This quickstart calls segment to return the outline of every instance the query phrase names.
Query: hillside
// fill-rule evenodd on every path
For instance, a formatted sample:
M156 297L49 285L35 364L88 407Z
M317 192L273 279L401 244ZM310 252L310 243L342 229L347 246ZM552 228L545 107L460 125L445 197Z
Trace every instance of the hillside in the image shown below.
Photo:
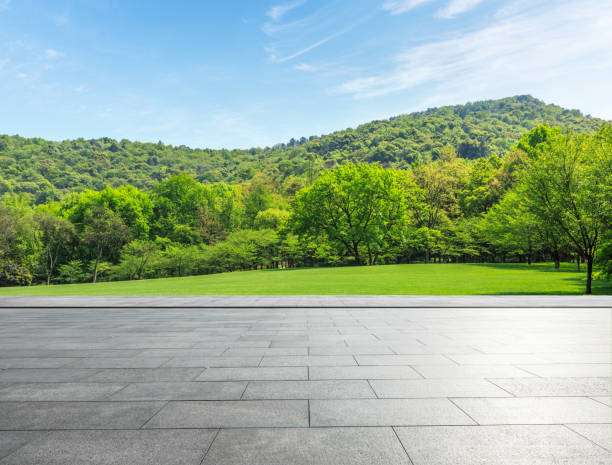
M323 168L330 168L348 161L379 162L386 166L404 168L415 162L427 162L436 158L442 146L452 145L462 158L475 158L507 152L523 133L540 123L571 128L577 131L593 131L603 120L582 115L579 110L569 110L543 102L530 96L516 96L508 98L437 108L372 122L326 135L303 138L273 147L229 150L195 149L187 147L104 138L88 140L80 139L55 142L42 139L0 135L0 193L32 193L36 203L45 203L60 198L67 193L88 188L98 190L107 185L116 186L128 184L147 190L155 183L179 172L191 173L200 181L206 183L221 181L238 183L251 179L256 173L263 173L277 181L292 175L304 178Z

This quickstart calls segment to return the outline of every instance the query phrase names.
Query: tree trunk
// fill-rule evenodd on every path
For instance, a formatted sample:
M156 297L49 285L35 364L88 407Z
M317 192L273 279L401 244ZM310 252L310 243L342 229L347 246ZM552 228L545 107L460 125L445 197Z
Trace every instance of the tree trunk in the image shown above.
M555 250L554 253L554 259L555 269L559 269L560 267L560 257L559 250Z
M98 251L98 253L96 257L96 262L95 262L93 278L93 283L96 283L97 279L97 275L99 262L100 256L100 251Z
M587 257L587 271L586 290L586 294L592 294L591 283L592 285L592 274L593 262L593 258L594 257L591 256Z
M430 249L428 248L426 248L425 262L428 263L430 262Z
M578 254L576 258L577 268L578 271L580 271L580 266L581 256Z

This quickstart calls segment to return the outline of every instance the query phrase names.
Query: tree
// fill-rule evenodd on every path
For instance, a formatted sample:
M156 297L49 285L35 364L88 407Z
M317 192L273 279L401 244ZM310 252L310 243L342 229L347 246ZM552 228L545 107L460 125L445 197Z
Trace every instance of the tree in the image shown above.
M392 170L386 170L378 165L355 164L345 164L332 171L325 172L309 187L297 193L292 204L293 210L290 223L295 233L302 236L316 237L323 233L330 242L340 248L343 254L353 256L356 264L375 264L380 254L387 250L395 236L402 235L408 220L408 208L414 197L414 187L408 180L404 172Z
M529 206L542 222L552 225L565 235L579 254L587 263L586 293L591 294L593 268L599 243L603 236L610 230L612 215L612 127L603 126L594 136L563 133L557 128L542 126L535 129L525 136L521 142L529 157L521 182Z
M122 250L122 262L129 262L129 263L133 269L133 277L139 280L142 279L143 272L148 264L157 254L158 250L156 244L151 241L137 239L132 241L124 246Z
M272 197L263 184L258 182L253 189L248 195L245 200L245 212L246 222L249 227L253 226L256 217L259 212L266 210L272 206Z
M56 266L60 252L67 249L75 234L75 229L73 224L67 220L57 216L53 213L43 210L35 212L34 218L38 228L38 232L35 237L45 272L47 285L50 285L51 279Z
M95 283L97 280L99 263L105 254L117 253L121 246L130 240L131 234L129 229L117 215L107 208L100 206L96 206L89 211L86 216L85 227L83 233L83 242L91 251L95 261L93 271L92 281Z

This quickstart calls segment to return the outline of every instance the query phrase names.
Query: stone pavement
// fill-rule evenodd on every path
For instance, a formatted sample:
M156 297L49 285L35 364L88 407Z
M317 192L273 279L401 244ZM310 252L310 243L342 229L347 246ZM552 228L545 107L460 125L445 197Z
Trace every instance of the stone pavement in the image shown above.
M282 308L282 299L275 308L7 308L0 308L0 464L285 465L319 464L350 465L485 465L612 464L611 395L611 309L603 308Z

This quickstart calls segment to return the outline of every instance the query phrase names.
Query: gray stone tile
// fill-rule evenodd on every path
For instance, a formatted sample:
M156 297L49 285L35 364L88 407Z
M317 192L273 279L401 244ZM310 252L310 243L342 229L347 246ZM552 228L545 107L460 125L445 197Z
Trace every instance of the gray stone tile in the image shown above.
M43 351L45 352L39 356L44 357L81 358L95 358L99 357L104 358L134 357L142 353L142 349L68 349L66 350Z
M341 399L374 398L375 396L367 381L361 380L334 380L330 381L251 381L243 395L243 399Z
M389 366L396 365L455 365L457 364L443 356L435 354L431 355L419 354L415 354L411 355L356 355L355 357L359 365Z
M395 428L399 437L415 465L575 465L579 464L606 465L612 462L612 455L562 426L536 425L504 426L451 426Z
M198 465L217 432L213 430L149 430L97 431L55 431L32 441L2 461L1 465L104 465L113 464L130 465Z
M173 349L145 349L138 354L139 357L164 358L168 359L171 358L196 358L198 359L218 356L227 349L227 345L222 343L222 347L213 349L209 348L203 349L205 348Z
M512 396L502 389L485 380L479 379L417 379L413 380L371 380L370 383L379 398L425 398L448 397L508 397Z
M66 366L75 360L74 358L38 358L31 357L27 358L0 358L0 368L6 369L9 368L58 368Z
M547 362L568 364L577 363L581 364L592 363L612 363L612 350L608 350L604 352L599 352L589 353L573 351L567 351L554 353L538 354L541 357Z
M571 424L566 426L572 430L592 441L612 453L612 424Z
M30 383L28 384L16 384L0 390L0 401L86 401L101 400L123 388L125 384L103 383Z
M0 459L4 458L22 447L29 442L46 434L41 432L23 431L2 431L0 434ZM21 463L27 463L26 461Z
M45 430L68 429L106 429L139 428L163 406L165 402L23 402L19 403L0 403L0 429L7 430Z
M307 348L303 347L295 347L291 348L230 348L221 355L229 357L256 356L258 355L263 356L286 356L307 355L308 353Z
M453 401L477 422L481 424L549 424L576 423L612 423L612 409L591 399L583 397L530 397L528 398L458 398Z
M165 363L163 367L255 367L259 366L263 357L259 356L254 357L217 357L195 358L186 358L180 357L174 358Z
M262 367L260 368L209 368L197 378L197 381L239 381L262 380L304 380L308 379L308 367Z
M309 355L360 355L369 354L373 355L386 354L393 354L394 352L388 347L384 345L354 347L350 347L339 345L334 345L330 346L309 346Z
M322 465L412 465L391 428L298 428L268 429L254 428L242 430L221 430L203 462L203 465Z
M304 400L278 400L244 401L176 401L170 402L146 424L144 428L229 428L252 427L308 427L308 403Z
M422 377L414 370L408 366L357 366L353 367L310 367L309 374L311 380L356 379L421 379Z
M534 377L533 374L510 365L464 365L460 366L452 365L429 365L425 366L421 365L415 365L414 369L424 377L432 379L441 378L499 378L506 377L511 378L530 377Z
M130 400L135 401L158 400L239 400L246 387L247 382L158 382L156 383L137 383L131 384L112 396L107 400L118 401Z
M314 355L310 356L264 356L260 366L355 366L357 364L353 356L348 355L344 356L323 356Z
M159 367L168 361L170 358L150 358L152 357L142 358L141 357L135 358L121 357L123 358L85 358L79 359L69 364L70 367L77 368L155 368Z
M492 354L471 353L467 354L449 354L448 357L461 365L489 365L496 364L505 365L528 364L540 364L547 363L547 360L540 356L529 354Z
M312 426L397 426L420 425L471 425L475 423L451 402L446 399L360 399L356 400L310 400L310 422Z
M203 372L203 368L167 368L142 369L109 369L97 370L96 374L87 378L86 382L110 382L125 383L148 382L157 382L192 381Z
M100 370L92 369L60 368L53 369L49 368L39 369L8 369L0 371L0 382L5 383L54 382L72 382L82 380L98 372Z
M498 379L494 378L490 381L518 397L541 396L604 396L612 394L612 378L504 378Z
M612 364L546 364L544 365L522 365L521 367L530 372L542 377L612 377Z
M591 398L593 399L608 406L612 406L612 398L609 396L595 396Z

